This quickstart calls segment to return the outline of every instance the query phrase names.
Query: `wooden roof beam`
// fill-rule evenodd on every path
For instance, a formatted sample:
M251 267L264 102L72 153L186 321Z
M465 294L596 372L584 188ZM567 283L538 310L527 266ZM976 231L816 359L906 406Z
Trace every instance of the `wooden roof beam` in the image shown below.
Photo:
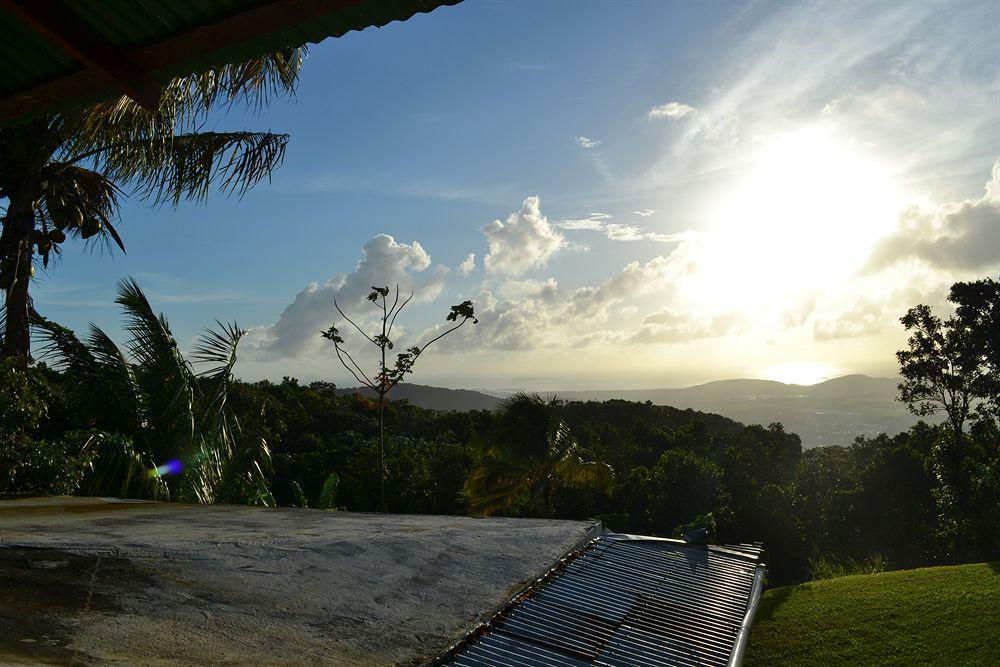
M23 24L45 40L93 71L112 81L127 95L147 110L154 110L159 103L160 86L127 56L119 52L101 36L89 28L67 11L55 0L0 0L0 6L14 16Z

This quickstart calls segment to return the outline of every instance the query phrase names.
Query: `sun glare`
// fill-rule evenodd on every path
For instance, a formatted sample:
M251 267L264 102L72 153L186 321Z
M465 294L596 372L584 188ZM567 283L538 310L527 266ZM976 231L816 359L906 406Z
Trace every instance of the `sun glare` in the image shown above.
M810 385L815 384L839 375L840 370L828 364L808 362L800 363L783 363L770 366L762 373L764 379L772 380L789 384Z
M836 137L830 129L818 128L795 132L764 141L744 179L719 201L705 246L705 260L700 269L707 300L716 307L745 309L783 303L789 296L820 290L846 278L864 262L873 244L894 226L901 199L888 171L847 141Z

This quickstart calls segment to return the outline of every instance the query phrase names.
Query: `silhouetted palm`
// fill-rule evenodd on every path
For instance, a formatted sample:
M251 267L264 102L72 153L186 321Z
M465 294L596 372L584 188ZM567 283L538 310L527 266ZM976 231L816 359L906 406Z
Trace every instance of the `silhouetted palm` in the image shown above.
M95 431L82 446L96 453L93 473L84 480L84 494L174 498L181 501L202 503L223 502L273 505L265 473L270 464L270 454L263 438L244 432L226 406L238 344L245 332L234 324L205 331L192 354L194 360L211 366L198 373L181 353L163 315L157 316L135 280L121 282L116 302L123 307L129 338L123 350L103 331L92 324L89 335L82 341L70 330L36 315L32 323L42 341L42 354L77 384L75 395L93 403L84 413L99 415ZM155 473L154 465L167 466Z
M0 198L8 204L0 217L0 289L6 290L4 340L0 351L4 357L18 357L25 366L29 355L29 286L37 257L45 266L68 238L101 239L125 249L114 224L125 187L133 194L176 205L183 199L205 199L211 184L217 180L223 191L241 194L265 178L281 163L289 136L267 132L205 132L199 130L210 109L242 102L260 107L272 93L293 90L301 62L300 50L292 49L175 80L164 88L158 108L150 113L126 97L79 110L42 115L24 123L0 127Z
M610 492L614 474L608 464L583 461L578 452L578 446L567 425L556 414L556 401L546 401L535 395L521 392L508 397L501 405L498 430L487 438L482 458L467 479L463 492L468 501L469 513L476 515L491 515L526 502L529 514L537 516L552 516L554 493L561 486Z

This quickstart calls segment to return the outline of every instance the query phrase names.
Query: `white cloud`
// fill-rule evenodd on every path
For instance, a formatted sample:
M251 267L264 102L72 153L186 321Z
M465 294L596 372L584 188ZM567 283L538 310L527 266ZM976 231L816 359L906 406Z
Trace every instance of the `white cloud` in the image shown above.
M565 238L550 225L547 219L541 212L539 198L535 195L524 200L521 210L508 216L506 221L495 220L481 230L488 240L489 253L484 257L484 266L487 273L500 275L517 276L531 269L543 267L553 255L565 246Z
M600 219L592 218L585 218L581 219L569 219L560 221L554 225L560 229L571 230L584 230L599 231L603 230L606 223Z
M431 267L431 258L417 241L411 244L399 243L391 236L378 234L363 245L363 256L351 274L336 274L324 284L312 283L296 295L273 325L252 327L242 349L250 358L295 358L319 354L324 345L319 332L328 328L335 318L334 297L346 313L361 313L367 304L366 297L372 286L400 286L400 291L407 294L412 290L415 294L414 302L428 302L438 297L443 288L448 269L439 265L431 274L421 281L416 276Z
M833 317L814 321L813 331L815 340L820 342L824 341L873 335L880 333L883 327L883 307L865 296L858 298L852 306Z
M575 143L585 149L591 149L596 147L602 144L603 142L599 140L589 138L585 136L579 136L574 139Z
M648 113L648 120L654 120L667 118L673 120L682 118L697 111L694 107L680 102L670 102L651 108Z
M629 342L641 344L659 344L680 343L709 338L718 338L740 330L745 324L744 316L735 312L726 313L707 318L691 313L679 311L671 308L665 308L646 317L638 330L628 338Z
M993 164L990 181L986 184L983 198L936 206L911 207L901 215L896 232L878 242L875 246L865 268L866 272L875 272L899 262L919 260L939 269L955 271L997 270L1000 266L1000 160Z
M623 341L631 334L632 322L614 314L632 312L637 302L641 305L642 297L672 289L677 280L694 269L697 251L694 242L682 243L667 256L658 256L645 263L631 262L618 272L598 284L568 289L560 288L554 279L509 281L500 286L501 301L491 291L486 295L489 303L476 303L480 326L465 335L485 350L532 350L548 348L570 348L612 339Z
M474 252L470 252L466 258L459 264L458 269L459 274L463 276L467 276L474 272L476 267L476 255Z
M674 234L666 234L649 231L639 226L630 224L609 222L612 216L602 213L593 213L588 218L574 219L568 219L557 222L555 226L561 229L576 231L595 231L604 234L607 238L617 241L649 241L667 243L673 243L693 238L694 233L689 230L685 232ZM647 210L652 212L652 208Z
M634 214L643 217L650 217L656 213L656 209L647 208L642 210L633 211Z

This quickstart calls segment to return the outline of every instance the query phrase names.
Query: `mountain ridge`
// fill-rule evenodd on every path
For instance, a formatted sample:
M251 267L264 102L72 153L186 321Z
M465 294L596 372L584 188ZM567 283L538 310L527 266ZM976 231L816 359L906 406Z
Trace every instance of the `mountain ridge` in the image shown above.
M894 434L910 427L917 421L896 398L898 378L852 374L829 379L812 385L789 384L771 380L740 378L714 381L682 388L627 389L615 390L580 390L540 393L571 401L602 401L616 399L656 404L722 415L745 424L779 422L802 438L804 447L828 445L849 445L858 435L873 436L883 432ZM435 410L493 410L501 404L502 397L467 389L455 389L404 383L393 390L389 400L406 400L420 407ZM346 388L337 390L338 395L357 393L370 397L374 394L368 389Z

